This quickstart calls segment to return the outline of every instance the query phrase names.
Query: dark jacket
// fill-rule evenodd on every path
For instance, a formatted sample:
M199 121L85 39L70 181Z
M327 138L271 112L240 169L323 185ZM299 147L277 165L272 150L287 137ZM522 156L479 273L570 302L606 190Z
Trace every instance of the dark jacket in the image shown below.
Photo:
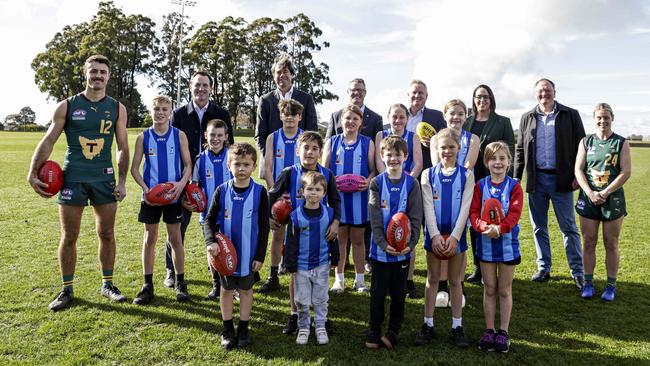
M479 153L476 166L485 167L482 163L484 156L483 152L488 144L493 142L500 141L507 143L510 149L511 156L514 158L515 154L515 140L512 125L510 119L492 112L487 120L480 136L479 137ZM475 122L475 115L468 118L463 126L463 129L471 132L471 130ZM490 174L486 167L482 172L475 171L476 182L477 181Z
M425 122L434 127L436 133L441 130L447 127L447 125L442 112L437 110L424 107L422 122ZM432 167L432 164L430 154L430 148L426 147L422 145L423 166L423 170Z
M362 124L360 131L361 134L371 138L374 143L377 133L383 130L383 121L380 115L371 110L366 106L364 110L364 114ZM331 115L326 134L326 139L334 135L342 134L343 132L341 121L342 110L338 110Z
M191 102L174 110L171 121L172 125L185 133L188 140L188 145L193 162L203 149L203 144L206 143L204 133L206 130L206 122L212 119L220 119L224 121L228 127L229 143L234 144L234 133L229 112L225 109L218 106L214 102L210 101L207 109L203 116L203 120L199 122L198 115L194 109L193 103Z
M578 111L557 103L558 113L555 120L556 182L556 192L570 192L574 190L572 184L575 178L574 169L579 143L585 135L585 130ZM521 180L525 167L526 173L526 192L535 192L536 174L536 107L522 115L521 119L516 147L514 170L514 177Z
M281 98L277 89L262 96L259 102L257 112L257 118L255 132L255 139L260 150L264 154L266 146L266 137L282 127L278 105ZM310 130L314 132L318 130L317 116L314 101L312 96L294 87L292 94L292 99L301 103L304 108L299 126L304 131Z

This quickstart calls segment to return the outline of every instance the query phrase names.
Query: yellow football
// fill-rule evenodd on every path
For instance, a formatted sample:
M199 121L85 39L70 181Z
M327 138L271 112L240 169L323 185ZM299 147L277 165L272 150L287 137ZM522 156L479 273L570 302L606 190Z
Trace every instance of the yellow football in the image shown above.
M416 134L417 134L421 141L429 141L436 133L436 132L435 128L426 122L421 122L417 124L416 129Z

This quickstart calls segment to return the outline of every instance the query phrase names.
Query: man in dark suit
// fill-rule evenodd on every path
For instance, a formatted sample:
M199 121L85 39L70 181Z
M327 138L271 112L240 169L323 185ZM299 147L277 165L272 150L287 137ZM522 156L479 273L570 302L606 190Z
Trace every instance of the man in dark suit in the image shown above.
M185 133L187 137L190 153L193 160L202 152L205 139L204 133L206 129L207 121L214 119L222 119L228 127L228 136L229 144L234 144L234 136L230 113L210 100L213 89L213 77L205 71L196 71L190 81L190 86L192 99L189 103L174 110L171 121L172 125ZM175 287L175 277L170 244L166 244L166 263L167 275L163 285L169 287ZM181 233L183 241L187 227L191 220L191 211L184 209L181 225ZM219 295L219 286L218 277L213 276L213 287L207 298L214 299Z
M551 266L551 248L548 227L548 217L549 204L551 200L562 235L567 259L576 287L582 288L584 281L580 235L575 220L573 201L573 191L579 187L573 173L579 144L585 133L579 112L555 101L555 83L543 77L534 84L538 105L522 116L515 150L514 177L520 180L526 170L526 190L528 194L528 203L536 248L538 270L531 279L536 282L545 282L550 278Z
M360 108L363 114L362 127L361 125L360 133L371 138L373 142L377 134L383 129L382 117L378 114L371 110L363 103L366 95L366 88L365 81L360 78L354 78L349 84L347 91L349 98L349 103L355 105ZM326 134L326 139L328 139L334 135L343 133L342 127L340 122L342 110L338 110L331 115Z
M442 111L426 108L425 104L428 97L427 85L422 80L413 80L410 85L408 91L408 95L410 103L407 127L407 130L415 133L417 125L421 122L429 123L437 132L447 127ZM422 170L432 167L430 155L429 141L421 140L422 148L423 166Z
M313 97L309 94L293 87L293 81L295 74L295 70L291 60L287 54L282 54L276 59L271 71L277 89L266 94L260 99L258 106L255 139L260 150L265 154L267 136L271 134L282 127L278 104L281 99L293 99L302 104L304 108L298 128L305 130L318 131L317 117ZM281 247L272 246L270 258L271 265L269 277L259 290L260 293L267 293L279 289L278 269L281 259ZM264 156L259 160L260 170L260 178L263 178L264 170Z

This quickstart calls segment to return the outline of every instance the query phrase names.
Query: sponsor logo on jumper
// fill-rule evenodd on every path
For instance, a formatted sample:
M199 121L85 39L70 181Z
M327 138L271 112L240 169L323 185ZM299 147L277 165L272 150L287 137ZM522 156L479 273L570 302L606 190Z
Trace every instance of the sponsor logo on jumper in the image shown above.
M78 109L74 111L71 116L72 120L85 120L86 118L87 111L82 109Z

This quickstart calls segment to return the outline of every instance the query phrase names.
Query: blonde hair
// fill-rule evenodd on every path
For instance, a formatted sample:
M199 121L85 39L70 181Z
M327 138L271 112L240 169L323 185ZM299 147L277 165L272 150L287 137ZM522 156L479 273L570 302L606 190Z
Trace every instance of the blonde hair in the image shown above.
M435 135L434 136L434 147L438 148L437 147L439 142L443 139L448 138L454 141L459 149L460 147L460 133L457 131L451 128L445 128L441 130Z
M355 114L358 115L363 121L363 113L362 113L360 108L353 104L350 104L345 107L342 110L341 116L343 116L346 112L350 112Z
M162 95L157 95L152 99L151 106L154 106L162 104L167 104L172 105L172 100L168 96Z
M614 116L614 114L612 109L610 105L607 103L603 103L605 102L601 103L598 103L594 109L593 114L595 118L595 115L598 110L605 110L609 112L613 120Z
M510 150L508 146L505 142L501 141L497 141L489 144L485 147L484 152L484 163L487 168L489 160L499 151L504 151L509 161L509 168L512 161L512 156Z
M459 99L453 99L451 100L445 104L444 108L443 113L446 114L448 110L455 106L461 106L466 114L467 114L467 108L464 102L463 102Z

